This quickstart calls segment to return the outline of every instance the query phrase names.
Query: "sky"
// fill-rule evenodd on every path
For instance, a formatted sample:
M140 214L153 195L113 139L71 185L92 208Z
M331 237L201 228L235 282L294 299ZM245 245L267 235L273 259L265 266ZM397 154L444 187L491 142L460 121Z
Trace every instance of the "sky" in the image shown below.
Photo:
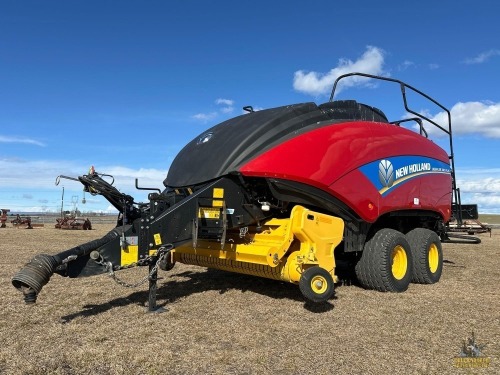
M334 80L340 74L357 71L401 80L431 96L451 111L457 185L461 190L463 203L478 204L480 213L500 213L500 21L500 5L494 0L433 1L423 0L411 4L392 0L376 2L363 0L352 2L323 1L168 1L50 0L38 1L0 0L0 207L16 212L57 212L76 208L83 212L116 212L103 197L84 194L78 181L64 180L56 187L55 181L58 175L75 176L87 174L91 165L98 172L114 175L116 188L140 201L147 201L147 192L135 190L135 178L142 187L162 188L171 162L184 145L205 130L229 118L243 114L242 107L252 105L256 110L303 102L328 102ZM339 87L335 99L353 99L381 108L391 120L400 120L408 116L402 105L399 86L364 80L352 80ZM409 94L410 107L439 122L443 120L443 110ZM436 143L447 147L447 138L431 131Z

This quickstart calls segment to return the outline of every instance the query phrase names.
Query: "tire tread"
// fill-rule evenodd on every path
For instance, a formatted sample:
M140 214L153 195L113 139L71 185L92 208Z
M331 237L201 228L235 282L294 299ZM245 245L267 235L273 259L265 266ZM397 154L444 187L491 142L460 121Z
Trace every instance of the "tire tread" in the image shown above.
M406 234L413 254L413 269L412 282L423 284L432 284L438 282L442 274L443 258L442 248L440 238L434 231L423 228L416 228ZM439 260L438 268L435 273L432 273L428 265L428 248L433 242L438 246Z
M410 281L412 265L413 263L410 248L410 246L401 232L389 228L385 228L378 231L366 244L361 258L356 265L355 270L358 280L363 287L384 292L402 292L406 290ZM391 254L395 244L401 244L406 251L408 260L408 269L409 275L405 276L402 280L396 280L392 274Z

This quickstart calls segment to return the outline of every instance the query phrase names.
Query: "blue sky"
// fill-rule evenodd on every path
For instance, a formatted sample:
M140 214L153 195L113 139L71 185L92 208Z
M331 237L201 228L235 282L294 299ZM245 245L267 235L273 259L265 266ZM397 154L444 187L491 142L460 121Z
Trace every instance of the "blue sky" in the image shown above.
M338 74L354 71L383 75L402 80L432 96L452 111L456 174L464 203L478 203L481 213L500 213L500 41L499 4L495 1L419 1L410 5L400 1L373 2L297 1L278 2L256 0L249 2L225 1L16 1L2 0L0 6L0 207L18 211L60 211L63 185L65 190L65 210L76 206L83 211L108 211L110 206L104 198L85 195L86 204L82 204L83 192L79 182L66 181L55 187L54 180L60 174L74 176L85 174L92 164L100 172L114 175L117 188L143 202L147 194L134 188L135 177L142 186L160 187L176 154L187 142L206 129L228 118L242 114L241 108L247 104L259 109L311 101L319 104L328 101L333 80ZM397 87L362 81L341 88L339 99L354 99L379 107L394 121L405 117ZM415 109L440 120L439 110L415 99Z

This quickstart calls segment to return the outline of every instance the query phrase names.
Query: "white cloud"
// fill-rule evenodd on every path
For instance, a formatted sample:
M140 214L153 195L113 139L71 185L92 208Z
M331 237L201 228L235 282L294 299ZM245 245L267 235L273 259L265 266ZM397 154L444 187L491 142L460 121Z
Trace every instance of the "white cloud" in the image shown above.
M221 112L225 114L233 112L234 108L233 106L234 102L235 101L228 99L224 99L220 98L216 100L216 104L220 105L224 105L224 107L220 109Z
M500 168L469 168L465 169L460 169L456 171L457 179L457 187L460 188L461 196L461 200L463 204L477 204L480 213L493 213L500 214Z
M217 112L211 112L209 113L199 113L192 116L192 118L205 122L206 122L213 119L217 116Z
M50 186L54 186L55 178L60 174L67 174L72 169L69 163L64 160L48 162L37 160L30 161L17 158L6 158L4 159L0 159L0 174L2 177L2 188L7 187L14 187L14 188L26 186L26 185L29 180L29 186L35 189Z
M327 73L320 73L312 71L308 72L301 70L295 72L293 85L295 90L308 94L317 96L326 94L331 91L334 81L341 75L353 72L359 72L374 75L382 75L387 73L383 71L384 59L384 50L373 46L368 46L362 56L355 61L343 58L339 60L337 67L333 68ZM366 85L370 79L362 77L352 77L342 80L337 89L339 93L343 88L362 85Z
M219 98L214 102L219 105L221 104L227 106L232 106L234 103L234 101L229 99L225 99Z
M166 170L151 169L145 168L136 169L120 166L104 166L98 169L97 172L109 174L113 176L115 180L114 185L121 190L124 189L130 193L135 191L135 178L137 178L140 187L157 188L161 190L164 188L163 183L168 171Z
M88 173L88 166L83 166L61 160L54 160L48 161L38 160L0 159L0 175L3 176L1 188L17 188L21 186L25 187L29 181L29 188L34 190L43 189L61 189L55 186L56 176L63 175L74 177ZM120 190L125 188L129 193L135 190L135 178L139 178L139 186L163 188L163 181L167 174L167 170L148 169L144 168L136 169L120 166L103 166L96 171L98 172L113 175L115 179L114 185ZM61 179L60 185L67 185L71 184L80 189L81 185L79 182L69 180Z
M403 63L398 66L398 70L401 71L403 71L407 69L412 66L415 67L415 63L411 61L407 60L406 59Z
M429 69L434 70L439 68L440 66L440 65L435 63L432 63L428 64Z
M0 188L0 200L7 204L12 210L26 212L59 211L62 187L65 187L65 207L71 205L70 202L74 195L80 203L83 197L83 185L77 181L61 179L59 186L55 185L56 177L60 175L75 177L88 173L88 166L61 160L39 161L15 159L0 159L0 175L3 176ZM139 187L164 189L163 182L168 172L167 170L149 169L145 168L135 169L123 166L103 165L96 171L114 176L114 186L121 192L133 196L136 202L146 202L149 191L135 189L135 178L138 178ZM101 196L93 197L86 192L86 205L77 207L84 210L110 212L107 201ZM40 206L33 206L32 200L38 202ZM103 177L106 181L111 182L111 178Z
M43 143L39 141L32 139L21 137L14 137L4 136L0 135L0 143L13 143L30 144L38 146L44 147L47 146Z
M234 112L234 100L221 98L215 100L216 105L223 106L217 110L219 111L215 111L208 113L199 113L191 117L194 119L206 122L210 121L214 119L220 114L228 114Z
M500 55L500 50L496 49L491 49L491 50L484 52L481 53L477 56L473 58L468 58L463 62L466 64L480 64L485 62L491 58L491 57L498 56Z
M454 105L451 109L452 129L455 134L479 134L491 138L500 138L500 103L495 103L484 101L482 102L460 102ZM428 118L440 124L447 124L447 113L441 112L436 115ZM427 127L427 130L433 131Z
M467 180L457 179L457 184L460 188L461 192L481 194L498 193L500 197L500 178L496 177L487 177L479 179L471 180Z
M461 193L461 198L462 204L477 204L479 213L482 214L500 214L500 193L495 194L473 193Z
M106 208L107 209L102 212L104 213L118 213L118 212L114 206L110 205Z

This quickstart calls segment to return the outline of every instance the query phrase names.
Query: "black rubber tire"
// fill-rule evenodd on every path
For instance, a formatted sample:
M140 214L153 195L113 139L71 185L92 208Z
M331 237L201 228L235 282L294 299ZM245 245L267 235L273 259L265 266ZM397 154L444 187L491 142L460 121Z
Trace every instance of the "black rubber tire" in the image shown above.
M370 240L365 243L364 249L361 258L355 266L355 270L358 280L363 287L384 292L402 292L406 291L411 281L413 264L411 248L403 233L389 228L385 228L378 231ZM396 250L403 257L404 274L398 278L394 275L393 268L393 254ZM404 263L404 257L407 259Z
M438 282L441 276L443 267L443 255L441 242L439 236L432 230L421 228L416 228L409 232L406 235L412 251L413 259L413 268L412 283L431 284ZM431 268L430 259L432 252L433 254L434 263L437 259L437 266L435 263Z
M305 270L302 274L299 281L299 288L304 297L309 300L316 303L325 302L333 296L334 292L334 282L330 273L326 270L318 266L314 266ZM319 287L317 287L317 282L323 284Z
M380 109L356 102L355 100L334 100L336 101L329 102L319 105L319 108L325 112L329 117L333 119L356 120L372 121L388 123L388 120L386 116Z

